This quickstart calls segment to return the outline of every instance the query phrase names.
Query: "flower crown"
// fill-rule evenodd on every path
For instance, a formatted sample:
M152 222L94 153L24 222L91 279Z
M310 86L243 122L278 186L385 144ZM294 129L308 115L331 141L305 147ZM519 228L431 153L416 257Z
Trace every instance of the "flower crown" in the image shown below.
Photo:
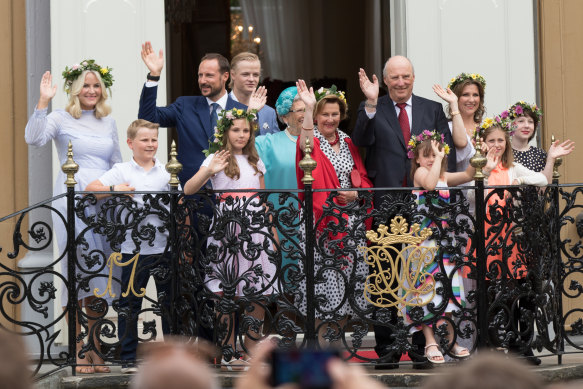
M87 59L78 64L74 64L70 69L67 65L65 69L62 73L63 78L65 79L64 89L68 94L73 83L85 70L95 71L100 74L104 84L108 90L113 84L114 79L111 73L112 68L106 67L102 67L94 62L96 61L92 59Z
M498 125L511 136L513 135L515 127L512 122L509 118L507 114L505 118L503 115L498 115L492 118L486 118L479 127L477 127L474 131L473 137L476 141L483 137L486 130L494 125Z
M345 96L345 92L341 91L339 91L335 85L333 85L329 88L324 88L322 87L315 91L315 96L317 101L319 101L323 98L328 95L335 95L347 105L347 101Z
M486 82L483 76L479 74L475 73L470 74L468 73L462 73L457 76L451 79L448 85L448 88L452 90L456 85L465 81L466 80L470 79L475 81L481 84L484 90L486 86Z
M225 132L227 130L232 126L233 120L240 119L246 119L253 125L257 120L257 110L246 111L242 109L234 108L230 110L224 110L219 113L217 124L214 129L214 139L209 141L209 148L203 151L204 155L207 156L220 150L222 143L222 139ZM257 127L253 126L253 131Z
M414 151L423 141L428 140L436 140L442 145L444 153L448 155L450 151L449 145L444 141L444 135L435 131L423 130L421 134L411 137L408 143L407 150L408 148L408 154L407 154L410 159L414 159Z
M513 105L508 108L508 110L502 112L500 116L507 119L511 121L515 120L516 118L525 114L525 111L530 111L537 116L537 122L540 123L542 118L543 113L541 109L535 104L531 105L523 101L519 101Z

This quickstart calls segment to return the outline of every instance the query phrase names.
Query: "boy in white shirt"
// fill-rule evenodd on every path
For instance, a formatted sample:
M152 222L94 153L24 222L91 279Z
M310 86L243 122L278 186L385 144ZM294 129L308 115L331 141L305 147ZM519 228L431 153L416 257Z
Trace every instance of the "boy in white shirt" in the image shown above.
M122 373L136 373L135 361L138 341L137 326L138 317L142 304L142 288L145 289L150 276L154 276L162 319L162 330L164 334L170 333L169 318L172 295L171 290L171 276L169 272L170 250L167 227L164 222L169 220L170 216L168 206L162 201L164 197L153 195L146 195L146 203L142 194L131 195L136 206L131 206L126 202L121 202L120 207L116 207L116 216L125 223L126 230L125 239L121 245L122 262L126 263L136 257L137 265L132 264L122 267L121 292L119 303L118 324L121 347ZM88 185L86 191L94 192L107 191L123 192L131 191L157 192L170 190L169 183L170 175L155 157L158 146L158 124L139 119L131 123L127 131L127 143L134 155L130 161L116 164L99 178ZM127 291L134 266L133 290L129 288L129 293L125 298L122 293Z

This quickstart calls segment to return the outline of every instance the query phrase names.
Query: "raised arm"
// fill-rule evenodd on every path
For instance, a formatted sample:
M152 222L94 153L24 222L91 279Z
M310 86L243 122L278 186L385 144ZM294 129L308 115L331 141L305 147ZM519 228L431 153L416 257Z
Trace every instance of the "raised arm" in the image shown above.
M461 149L465 148L467 144L467 136L464 124L459 111L458 100L457 96L448 87L445 91L440 85L436 84L433 87L433 91L440 97L447 102L451 110L452 122L452 136L455 147Z
M552 177L555 160L560 157L563 157L570 154L575 148L575 144L573 141L567 140L559 144L559 140L556 140L550 147L547 154L546 165L542 172L546 177L549 183L553 182L552 181Z
M445 155L444 150L439 150L439 143L435 140L431 140L431 144L432 150L435 155L435 159L432 166L428 169L424 167L420 167L416 170L414 178L414 186L420 186L427 190L434 190L439 180L441 173L441 167L442 161ZM416 163L413 160L412 163Z
M366 99L364 103L362 103L358 110L356 123L352 133L351 138L355 145L363 147L367 147L371 146L375 143L374 124L378 100L379 88L379 83L377 77L373 73L372 82L367 76L365 71L361 68L359 71L359 85Z
M142 43L141 57L144 63L148 68L151 76L158 77L160 76L164 65L164 60L163 51L161 48L157 56L150 42L146 41L143 45Z
M265 86L259 86L256 90L252 92L247 110L248 112L254 109L257 111L261 110L265 106L267 99L267 91Z
M177 119L178 103L176 102L167 107L156 107L157 91L157 87L158 81L148 80L144 86L140 98L139 105L138 118L157 123L162 127L175 127L177 123ZM163 51L160 49L157 55L151 44L148 40L142 46L141 53L141 57L144 63L148 68L150 76L159 77L164 65L164 60Z
M316 98L312 87L308 88L306 85L305 81L300 79L296 83L298 94L305 105L305 113L301 131L299 139L300 144L300 149L304 151L306 139L308 139L311 146L313 146L314 129L313 120L313 114L314 108L316 104Z
M227 165L230 154L227 150L223 150L214 154L208 166L201 166L197 173L184 184L184 194L189 195L194 194L199 191L202 187L211 177L225 169Z
M52 74L47 70L43 75L40 84L40 97L34 112L27 123L25 131L25 140L29 145L41 146L45 144L56 136L58 128L58 124L47 118L48 105L56 93L57 86L52 84Z

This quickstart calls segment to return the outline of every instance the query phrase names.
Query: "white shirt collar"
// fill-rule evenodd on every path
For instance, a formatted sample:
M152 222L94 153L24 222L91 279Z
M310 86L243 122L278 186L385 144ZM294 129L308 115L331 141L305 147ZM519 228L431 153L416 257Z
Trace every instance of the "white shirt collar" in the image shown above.
M221 109L222 110L226 109L226 105L228 100L228 93L225 93L219 100L215 101L213 101L207 97L207 102L210 108L212 103L218 103Z
M412 105L412 94L409 99L406 102L407 106L411 107ZM393 103L395 107L397 106L397 102L393 101Z
M131 163L134 168L138 168L144 170L144 168L136 162L133 156L132 156L130 160ZM161 164L159 160L155 157L154 158L154 164L153 168L156 168L161 167Z

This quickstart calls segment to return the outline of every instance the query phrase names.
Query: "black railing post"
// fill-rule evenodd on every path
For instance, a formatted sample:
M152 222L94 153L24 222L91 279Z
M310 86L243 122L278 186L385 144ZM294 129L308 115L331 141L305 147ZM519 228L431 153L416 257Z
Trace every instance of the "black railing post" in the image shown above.
M565 349L564 338L563 306L562 301L562 287L561 283L562 269L561 243L560 230L560 210L559 181L560 175L558 168L562 163L562 158L557 158L554 163L553 170L553 180L552 185L554 210L552 215L555 235L555 244L550 246L555 248L554 252L555 260L553 263L553 279L555 290L555 297L558 311L556 317L555 324L558 320L558 325L555 326L557 341L557 363L562 365L562 355ZM555 143L555 138L553 134L551 138L551 143Z
M62 171L68 176L64 184L67 186L67 223L66 227L67 233L67 277L68 283L67 287L68 297L67 301L68 331L69 355L68 362L72 368L72 375L76 375L77 358L76 351L77 336L76 331L78 305L76 295L76 246L75 242L76 238L75 227L75 188L76 182L73 175L78 171L79 167L73 159L72 144L70 140L68 146L67 160L62 166Z
M484 176L482 169L487 163L486 157L481 154L481 143L479 140L476 145L476 153L471 159L471 165L476 169L475 178L475 219L476 223L475 227L474 236L472 240L475 248L476 262L477 286L477 316L478 328L477 343L478 347L483 348L487 346L488 342L488 300L486 286L486 268L485 229L484 216L487 211L484 198Z
M315 293L315 280L314 276L315 266L314 260L315 238L313 207L313 197L312 184L314 180L311 173L316 167L316 161L311 158L311 144L307 138L304 153L304 158L300 161L299 166L304 172L304 176L302 179L304 186L304 204L305 226L305 261L306 283L306 321L305 336L308 347L315 347L318 341L316 331L316 316Z
M170 257L171 263L171 284L172 296L167 296L170 300L170 313L171 333L176 335L179 331L179 326L176 305L178 299L180 295L180 284L179 280L180 274L179 268L180 254L179 235L177 230L178 226L176 218L178 214L178 198L180 193L178 189L179 183L177 176L182 169L182 165L177 159L177 154L175 142L173 141L171 147L170 158L166 166L166 170L171 174L171 178L169 182L170 188L170 220L169 237L171 244L171 253Z

